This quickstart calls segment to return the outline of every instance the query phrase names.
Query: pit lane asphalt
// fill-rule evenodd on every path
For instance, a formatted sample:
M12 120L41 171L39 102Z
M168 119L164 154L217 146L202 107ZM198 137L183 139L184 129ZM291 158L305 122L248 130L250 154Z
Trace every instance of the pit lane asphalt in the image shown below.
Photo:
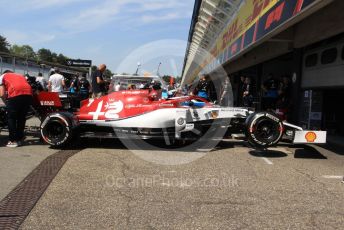
M5 129L0 131L0 163L1 161L0 170L0 201L10 192L33 170L45 159L49 156L57 152L57 150L50 149L48 145L42 145L37 134L37 129L35 130L26 130L27 134L27 138L25 142L25 146L17 148L11 148L3 147L7 144L8 138L8 133ZM27 121L27 125L33 128L37 128L39 125L39 120L34 118Z
M21 227L23 229L263 229L341 229L344 223L344 185L338 176L344 175L344 154L339 150L335 153L319 147L281 146L268 152L258 152L246 147L241 141L221 141L218 147L201 158L188 164L172 166L165 166L145 161L135 155L117 141L87 141L86 148L69 159L46 191ZM172 152L163 154L181 154ZM157 150L156 154L162 154Z

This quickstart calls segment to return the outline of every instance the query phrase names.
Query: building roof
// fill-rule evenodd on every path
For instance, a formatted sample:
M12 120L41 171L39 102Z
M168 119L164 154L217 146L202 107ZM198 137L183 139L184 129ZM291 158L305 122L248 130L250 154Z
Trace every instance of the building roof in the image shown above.
M183 71L183 77L192 66L195 59L204 56L204 52L209 53L219 35L230 22L237 12L244 0L196 0L193 13L188 40L188 44L185 57Z

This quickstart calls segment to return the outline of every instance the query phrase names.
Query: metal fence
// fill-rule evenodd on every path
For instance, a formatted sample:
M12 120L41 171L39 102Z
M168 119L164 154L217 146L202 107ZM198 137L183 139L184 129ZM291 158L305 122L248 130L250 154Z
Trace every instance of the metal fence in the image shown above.
M0 73L1 73L6 70L11 70L14 72L18 73L23 74L23 75L28 74L31 76L36 76L39 74L37 73L42 73L44 77L44 78L48 79L50 71L52 68L56 67L60 68L60 70L66 73L75 74L83 73L87 73L90 71L82 69L72 68L68 66L64 66L59 64L55 64L46 62L39 63L35 61L25 59L25 58L12 55L3 53L0 53Z

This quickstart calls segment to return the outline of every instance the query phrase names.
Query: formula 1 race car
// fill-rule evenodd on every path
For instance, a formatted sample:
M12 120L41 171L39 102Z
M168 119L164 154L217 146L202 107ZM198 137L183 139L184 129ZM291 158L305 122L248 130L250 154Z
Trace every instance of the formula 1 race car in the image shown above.
M213 104L198 96L185 96L166 99L161 99L154 90L143 89L141 90L125 90L111 93L98 99L87 99L76 103L73 97L49 92L40 92L35 97L35 104L36 112L42 120L41 127L41 134L43 141L54 147L60 147L65 146L72 142L74 137L121 138L137 138L141 139L162 138L168 138L173 141L178 140L187 140L196 139L203 135L212 131L216 132L219 128L237 129L244 133L249 143L256 148L267 148L278 143L287 130L292 132L294 143L326 143L326 131L304 131L299 127L283 121L275 114L268 112L257 112L251 111L247 108L223 107ZM206 138L216 137L214 135Z

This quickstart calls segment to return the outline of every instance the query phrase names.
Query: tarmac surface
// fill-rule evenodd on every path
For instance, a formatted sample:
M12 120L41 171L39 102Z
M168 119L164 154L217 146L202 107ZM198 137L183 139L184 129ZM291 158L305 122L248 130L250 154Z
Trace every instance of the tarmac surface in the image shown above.
M40 141L38 136L36 127L39 125L39 121L36 119L32 119L27 122L27 125L32 127L36 130L26 130L27 134L27 138L23 147L17 148L10 148L2 147L7 144L8 138L7 140L8 132L0 130L0 160L1 164L0 171L0 180L1 184L0 189L0 201L10 192L32 171L46 158L56 152L57 150L50 149L48 145L43 145Z
M259 152L247 147L244 141L232 140L224 140L214 149L198 159L186 164L164 165L145 160L126 148L121 142L114 140L101 141L97 140L83 140L82 148L66 162L53 181L22 224L20 229L264 229L341 229L344 223L344 184L341 179L344 174L344 154L342 150L330 151L321 147L309 146L294 146L283 144L268 151ZM37 136L28 137L27 145L21 148L11 149L0 147L0 161L6 163L1 166L1 197L5 196L23 178L46 157L57 152L39 143ZM170 157L195 153L170 149L160 150L146 149L142 151L160 157ZM0 142L4 143L4 136L0 136ZM155 143L161 148L162 143Z

